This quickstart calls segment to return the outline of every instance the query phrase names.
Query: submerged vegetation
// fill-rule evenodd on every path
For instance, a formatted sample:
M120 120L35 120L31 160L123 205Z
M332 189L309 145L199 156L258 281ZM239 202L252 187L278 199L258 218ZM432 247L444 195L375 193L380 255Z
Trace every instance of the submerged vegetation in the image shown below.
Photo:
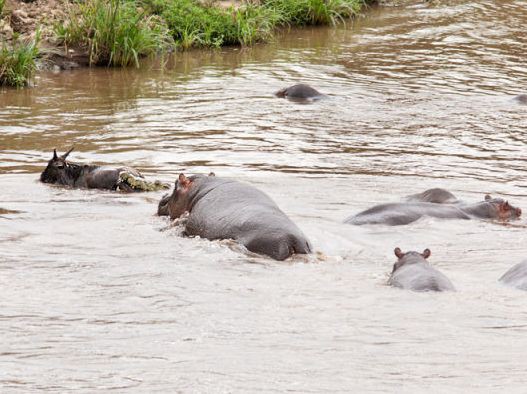
M36 60L39 54L38 44L40 39L40 33L37 31L33 40L22 40L18 39L13 42L11 46L8 46L7 43L3 43L0 49L0 86L6 86L21 87L29 85L33 77L36 70Z

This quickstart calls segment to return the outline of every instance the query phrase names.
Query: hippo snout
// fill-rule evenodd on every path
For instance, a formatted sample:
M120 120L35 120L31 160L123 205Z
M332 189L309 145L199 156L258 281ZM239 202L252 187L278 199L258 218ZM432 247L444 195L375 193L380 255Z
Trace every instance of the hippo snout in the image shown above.
M516 217L520 217L522 213L522 210L520 208L516 208L515 214L516 212Z

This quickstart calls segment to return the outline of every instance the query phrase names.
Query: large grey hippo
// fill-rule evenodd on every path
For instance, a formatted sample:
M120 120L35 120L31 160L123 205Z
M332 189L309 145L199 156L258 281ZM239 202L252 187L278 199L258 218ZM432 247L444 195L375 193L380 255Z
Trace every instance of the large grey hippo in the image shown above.
M275 96L282 98L287 98L291 100L303 101L306 100L313 100L321 98L326 96L308 85L304 84L297 84L286 88L282 89L276 92Z
M517 288L521 290L527 290L527 260L522 262L515 265L506 272L499 280L501 282L510 286Z
M425 249L422 254L414 251L403 253L400 248L396 248L394 252L398 260L394 265L388 284L392 286L414 291L454 291L455 289L450 280L443 274L431 266L427 260L431 253L430 249Z
M61 156L58 156L56 150L53 151L53 156L42 173L40 177L41 182L46 183L62 185L77 188L100 189L117 190L126 192L141 191L147 191L165 189L168 185L158 182L147 182L141 174L136 169L129 167L115 167L76 163L67 160L68 155L72 152L73 148Z
M452 204L446 203L410 201L405 202L381 204L349 217L345 219L345 223L357 225L371 224L404 225L414 222L424 216L446 219L471 219L475 218L484 219L494 219L505 221L516 219L521 216L521 209L514 207L502 198L493 198L489 195L486 195L484 201L470 204L460 203Z
M184 235L191 236L200 236L209 240L224 239L233 239L243 245L250 251L268 256L278 260L284 260L294 254L304 254L311 253L310 243L302 232L278 207L265 193L249 185L229 179L219 177L198 175L187 178L184 174L180 174L172 194L164 197L160 202L158 209L160 215L168 214L172 220L180 217L186 212L190 213L185 223Z

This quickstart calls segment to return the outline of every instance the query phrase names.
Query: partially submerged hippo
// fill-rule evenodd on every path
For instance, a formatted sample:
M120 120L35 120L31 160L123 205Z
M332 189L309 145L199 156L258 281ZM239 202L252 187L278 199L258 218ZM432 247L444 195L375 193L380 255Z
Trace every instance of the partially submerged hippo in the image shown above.
M456 291L450 280L443 274L431 266L427 260L431 253L430 249L425 249L422 254L414 251L403 253L400 248L396 248L394 252L398 260L394 265L389 279L388 284L392 286L414 291Z
M446 219L471 219L475 218L484 219L494 219L505 221L516 219L521 216L521 209L514 207L504 200L500 198L493 198L487 194L484 201L471 204L453 204L429 202L413 202L391 203L378 205L345 219L345 223L358 225L371 224L402 225L411 223L419 219L424 216Z
M471 204L459 204L460 209L461 209L472 217L484 219L495 219L503 221L507 221L517 219L520 217L522 212L520 208L515 207L509 204L509 202L501 198L494 198L487 194L485 197L484 201Z
M505 284L516 288L522 290L527 290L527 260L522 262L515 265L506 272L499 280Z
M421 193L410 195L405 198L406 201L425 202L435 203L440 204L451 204L458 203L459 201L456 196L447 190L442 188L433 188L425 191Z
M439 204L426 202L405 202L403 203L390 203L378 205L352 216L348 217L344 222L350 224L358 225L371 224L384 224L393 226L398 225L405 225L413 222L424 216L447 219L470 219L470 216L456 206Z
M184 174L180 174L172 194L163 198L158 208L158 213L162 215L166 212L172 220L180 217L186 212L190 213L185 223L184 235L191 236L200 236L209 240L226 239L233 239L243 245L250 251L268 256L278 260L284 260L295 253L304 254L311 253L310 243L302 232L278 207L266 194L251 186L232 180L219 177L198 175L187 178Z
M56 150L53 151L53 156L40 177L41 182L68 186L78 188L86 188L116 190L128 192L139 191L147 191L164 189L169 186L158 182L147 182L141 174L135 169L128 167L113 167L76 163L66 160L73 149L72 148L61 156L58 156Z
M281 89L275 93L276 96L282 98L287 98L293 100L299 100L318 99L324 97L324 95L308 85L304 84L297 84L287 88Z
M518 102L522 104L526 104L527 106L527 94L519 94L521 95L517 95L514 99Z

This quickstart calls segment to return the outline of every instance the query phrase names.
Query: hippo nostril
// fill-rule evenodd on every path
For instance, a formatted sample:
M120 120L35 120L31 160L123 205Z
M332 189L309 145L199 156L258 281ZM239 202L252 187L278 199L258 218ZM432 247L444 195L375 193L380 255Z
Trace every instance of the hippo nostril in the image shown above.
M522 212L523 211L519 208L517 208L516 212L518 217L521 216Z

